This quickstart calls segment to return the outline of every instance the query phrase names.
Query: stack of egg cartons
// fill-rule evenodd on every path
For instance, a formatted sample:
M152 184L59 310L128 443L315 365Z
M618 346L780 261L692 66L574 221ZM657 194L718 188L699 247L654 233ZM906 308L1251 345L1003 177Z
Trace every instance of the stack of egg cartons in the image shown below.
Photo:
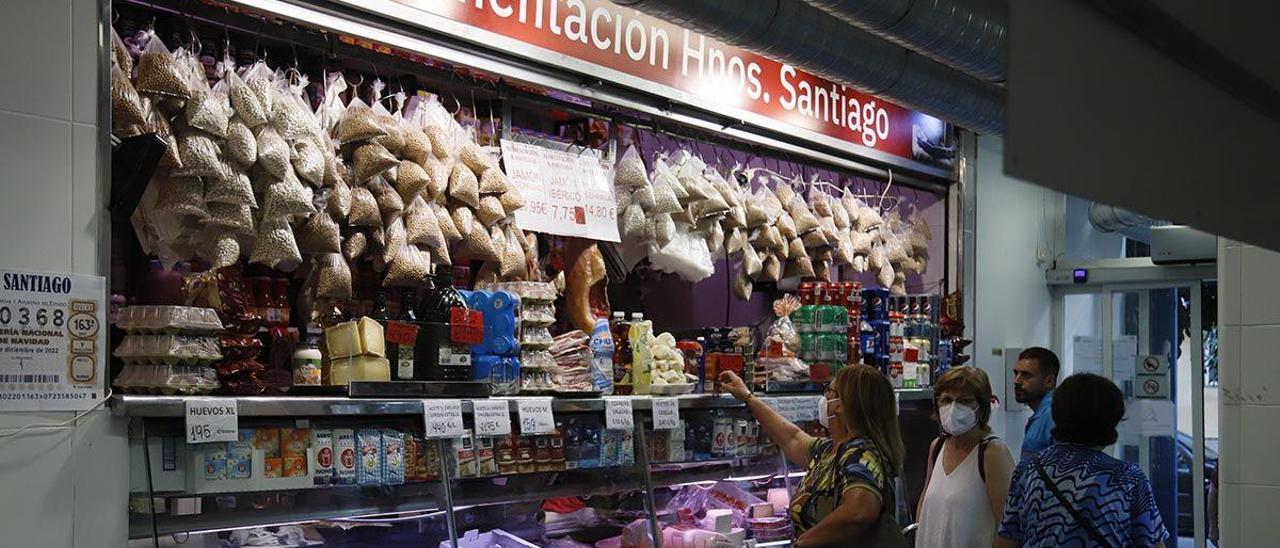
M556 290L550 282L495 282L483 285L482 290L493 292L506 292L520 299L515 311L517 320L518 361L519 393L532 394L549 392L555 390L554 375L557 365L549 350L553 340L548 327L556 321L554 303L557 297Z
M223 326L214 309L182 306L134 306L121 309L116 326L128 333L112 354L124 362L125 366L114 381L114 386L126 392L173 395L210 393L221 386L212 364L223 358L216 334L223 332Z

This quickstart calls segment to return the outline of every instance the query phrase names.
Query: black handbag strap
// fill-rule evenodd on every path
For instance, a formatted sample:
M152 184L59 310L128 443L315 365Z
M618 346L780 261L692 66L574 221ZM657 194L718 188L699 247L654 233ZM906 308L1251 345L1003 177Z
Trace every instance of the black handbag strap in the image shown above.
M1097 530L1093 524L1089 521L1075 508L1073 504L1060 489L1044 469L1038 459L1033 462L1040 478L1051 490L1059 502L1072 516L1075 520L1087 533L1095 543L1107 548L1111 548L1111 543Z
M978 453L978 469L981 481L985 484L985 452L991 441L999 440L998 436L993 435L989 435L980 441L977 447ZM951 435L943 433L939 438L937 443L932 452L930 459L930 464L935 466L943 449L944 444Z

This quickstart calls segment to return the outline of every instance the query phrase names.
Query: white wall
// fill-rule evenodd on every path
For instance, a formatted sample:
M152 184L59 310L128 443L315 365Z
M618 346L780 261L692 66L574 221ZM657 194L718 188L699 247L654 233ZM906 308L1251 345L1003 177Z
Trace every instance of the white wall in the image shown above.
M1280 506L1280 467L1275 466L1280 450L1280 438L1276 434L1276 425L1280 423L1280 369L1277 365L1275 343L1280 338L1280 257L1278 253L1220 238L1218 258L1220 399L1220 521L1222 546L1272 546L1280 536L1280 521L1275 520L1275 509Z
M1009 347L1050 346L1051 298L1039 257L1051 256L1060 220L1058 204L1063 195L1003 175L1003 142L998 138L984 136L978 139L975 182L976 208L974 293L968 306L974 307L974 322L969 328L974 341L971 349L973 364L984 369L991 378L993 387L1002 398L1003 411L994 414L992 428L1018 453L1028 411L1008 411L1014 402L1004 402L1003 388L1007 375L1003 356L993 355L993 350Z
M101 243L108 225L102 207L107 183L98 180L99 5L93 0L6 0L0 26L0 74L8 75L0 93L0 183L0 266L103 275L107 250ZM0 526L5 546L78 547L121 546L126 538L127 457L126 425L100 409L70 428L0 438ZM0 413L0 434L31 423L60 423L73 417L70 413Z

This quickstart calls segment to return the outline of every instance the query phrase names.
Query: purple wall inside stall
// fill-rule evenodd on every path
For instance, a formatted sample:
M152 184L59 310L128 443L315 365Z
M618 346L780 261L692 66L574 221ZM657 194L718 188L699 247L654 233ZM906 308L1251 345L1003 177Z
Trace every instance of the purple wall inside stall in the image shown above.
M669 275L656 279L647 279L642 290L645 317L654 321L656 332L669 331L678 332L716 326L766 325L773 317L771 307L773 296L757 290L747 302L732 296L730 282L740 266L735 259L727 269L724 257L716 261L715 273L709 279L693 284ZM683 149L701 157L707 164L723 166L722 173L738 164L766 168L788 177L797 175L810 180L816 172L820 179L831 182L860 194L882 194L887 183L830 170L819 169L772 156L759 156L746 151L644 131L636 131L638 151L648 164L661 151L674 152ZM924 275L911 274L907 280L907 291L913 293L940 291L945 272L944 259L946 250L945 203L941 195L892 184L886 196L898 197L903 212L909 212L912 204L924 216L933 236L929 244L929 261ZM877 286L874 273L857 274L847 267L833 269L833 278L858 281L865 287ZM753 180L753 188L760 183Z

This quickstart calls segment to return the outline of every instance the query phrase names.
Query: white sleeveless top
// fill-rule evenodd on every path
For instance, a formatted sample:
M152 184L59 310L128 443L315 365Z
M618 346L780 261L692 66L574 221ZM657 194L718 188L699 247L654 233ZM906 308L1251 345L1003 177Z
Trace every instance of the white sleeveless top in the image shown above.
M996 528L995 520L985 486L979 474L978 463L979 448L975 446L955 470L949 475L944 472L945 455L949 449L945 444L934 465L923 503L916 538L916 546L935 548L990 548L993 544Z

